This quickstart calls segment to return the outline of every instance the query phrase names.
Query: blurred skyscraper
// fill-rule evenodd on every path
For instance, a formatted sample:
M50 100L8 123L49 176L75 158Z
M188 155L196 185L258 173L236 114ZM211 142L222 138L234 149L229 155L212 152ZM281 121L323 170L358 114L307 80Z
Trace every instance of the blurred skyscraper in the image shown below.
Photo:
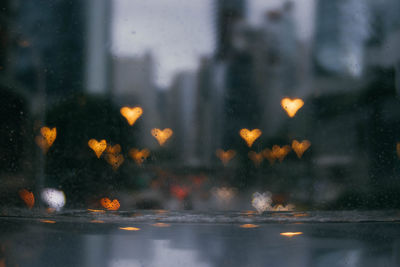
M246 0L217 0L216 22L217 21L216 29L217 34L216 41L217 39L216 52L217 58L221 59L225 59L229 55L232 50L232 37L235 24L239 21L245 18L246 10L247 5Z
M168 108L169 113L168 126L174 130L173 146L179 161L185 165L194 165L198 164L198 160L195 154L195 144L197 133L197 129L195 113L196 109L197 75L191 72L182 72L176 75L169 89Z
M138 144L142 147L155 147L157 144L150 133L151 128L160 128L157 104L158 100L157 88L155 82L154 62L151 54L146 54L141 57L113 57L113 76L112 97L114 101L119 107L126 106L141 106L143 110L143 115L137 122L135 125L139 127L140 135L140 139Z

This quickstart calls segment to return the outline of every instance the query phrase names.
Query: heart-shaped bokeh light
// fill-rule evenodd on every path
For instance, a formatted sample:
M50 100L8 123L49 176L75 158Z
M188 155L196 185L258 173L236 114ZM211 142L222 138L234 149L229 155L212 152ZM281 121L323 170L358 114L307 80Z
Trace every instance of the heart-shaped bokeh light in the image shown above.
M311 145L311 144L308 140L304 140L301 142L296 141L298 140L293 140L292 144L292 148L295 152L299 159L300 158L301 158L304 153Z
M290 117L294 117L298 110L304 105L304 101L303 100L298 98L294 99L287 98L283 98L281 101L281 105L284 110L286 111L289 116Z
M116 199L115 199L112 201L107 197L100 199L100 203L105 209L115 211L119 209L120 208L120 204L118 200Z
M271 209L272 199L272 195L270 192L266 192L262 193L257 192L253 194L252 201L252 205L257 211L257 212L261 214L263 212Z
M100 158L100 157L106 148L107 146L106 140L97 141L96 139L90 139L88 142L89 147L93 150L98 158Z
M19 191L19 195L24 202L28 207L30 210L34 205L35 201L34 194L31 192L25 189L23 189Z
M235 157L236 153L234 150L229 150L225 151L221 149L217 149L216 154L216 156L220 159L224 166L226 166L229 162L229 161Z
M259 167L263 160L264 160L264 157L262 153L263 152L257 153L254 151L250 151L248 154L248 156L253 162L256 167Z
M106 154L105 159L106 160L108 164L110 164L115 171L123 164L124 160L124 159L123 155L119 154Z
M147 158L150 155L150 151L147 149L143 149L141 150L134 148L129 151L129 153L130 157L135 161L137 165L141 165Z
M155 128L151 130L151 134L155 137L158 142L159 142L160 146L163 146L166 141L172 136L173 132L170 128L167 128L163 130L157 129L159 128Z
M132 107L134 108L126 107L122 107L120 110L121 115L127 120L128 124L132 126L136 121L143 113L143 111L141 107Z
M245 129L241 129L239 133L241 137L245 140L248 146L251 147L256 140L261 136L262 132L260 129L255 129L251 130Z
M272 152L275 158L277 158L281 163L286 156L291 150L290 146L286 145L281 147L277 145L274 145L272 148Z

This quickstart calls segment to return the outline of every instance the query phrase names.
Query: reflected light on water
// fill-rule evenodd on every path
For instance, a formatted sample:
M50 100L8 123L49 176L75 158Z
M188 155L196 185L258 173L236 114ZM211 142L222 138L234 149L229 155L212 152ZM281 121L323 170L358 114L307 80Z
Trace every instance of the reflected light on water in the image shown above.
M152 224L152 226L157 227L163 228L164 227L170 227L171 225L166 223L158 222L160 223L156 223Z
M104 223L104 221L102 220L92 220L89 222L94 223Z
M301 232L282 232L284 233L280 233L280 235L288 237L292 237L295 236L304 234Z
M45 223L51 224L55 224L57 222L53 220L41 219L40 222Z
M258 228L259 226L260 225L250 224L245 224L238 226L241 228Z
M140 229L141 228L133 227L119 227L119 229L127 231L139 231Z
M96 213L105 213L105 211L103 210L89 209L87 209L88 211Z

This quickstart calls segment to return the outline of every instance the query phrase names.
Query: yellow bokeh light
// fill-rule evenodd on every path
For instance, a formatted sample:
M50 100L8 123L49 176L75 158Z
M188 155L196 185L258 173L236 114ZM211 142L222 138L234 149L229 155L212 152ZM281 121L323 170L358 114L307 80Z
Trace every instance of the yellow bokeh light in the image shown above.
M98 158L100 158L100 157L104 151L107 147L107 145L106 140L97 141L96 139L90 139L88 142L89 147L93 150Z
M241 137L245 140L248 146L251 147L256 140L257 139L261 136L262 132L260 129L255 129L251 130L245 129L241 129L239 133Z
M141 107L132 107L134 108L126 107L122 107L120 110L121 115L127 120L128 124L132 126L136 121L143 113L143 111Z
M166 141L173 135L173 131L169 128L167 128L163 130L157 129L159 128L155 128L151 130L151 134L156 138L160 145L161 146L163 146Z
M284 110L286 111L289 116L290 117L294 117L298 110L304 105L304 101L303 100L298 98L294 99L287 98L283 98L281 101L281 105Z

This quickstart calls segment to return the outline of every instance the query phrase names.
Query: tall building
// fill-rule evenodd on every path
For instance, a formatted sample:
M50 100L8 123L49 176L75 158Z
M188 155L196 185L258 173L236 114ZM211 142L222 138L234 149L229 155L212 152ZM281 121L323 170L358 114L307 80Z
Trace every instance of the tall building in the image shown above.
M112 97L114 102L119 106L141 106L143 110L143 114L136 125L140 128L140 145L143 147L155 147L156 145L153 138L150 133L152 128L160 128L157 104L158 100L158 95L154 77L155 73L154 62L152 57L149 53L145 55L136 57L113 57L113 76Z
M111 90L110 88L111 82L110 82L112 74L110 60L111 56L110 49L111 33L110 33L112 2L108 0L87 0L86 31L87 36L85 47L86 60L85 69L85 91L92 94L109 94Z
M314 58L317 74L326 76L345 75L349 77L358 77L362 74L364 63L364 44L367 39L369 34L368 13L368 5L366 1L358 0L340 0L336 1L322 0L317 1L316 15L315 50Z
M230 53L232 49L232 37L234 28L236 23L241 20L245 18L246 10L246 0L216 0L217 2L216 27L217 31L216 41L217 39L216 50L216 54L217 58L221 59L225 59Z
M223 119L224 112L223 95L223 81L225 68L221 62L217 63L213 60L208 58L203 58L201 61L198 73L198 82L197 87L195 109L196 131L197 137L195 154L200 163L205 166L209 166L215 164L215 154L216 150L222 147Z
M181 72L175 76L168 92L168 105L169 117L168 121L169 125L168 127L173 129L174 133L173 141L174 143L173 147L179 160L186 165L197 165L198 160L195 154L195 143L197 134L196 115L195 117L196 108L197 74L190 72Z

